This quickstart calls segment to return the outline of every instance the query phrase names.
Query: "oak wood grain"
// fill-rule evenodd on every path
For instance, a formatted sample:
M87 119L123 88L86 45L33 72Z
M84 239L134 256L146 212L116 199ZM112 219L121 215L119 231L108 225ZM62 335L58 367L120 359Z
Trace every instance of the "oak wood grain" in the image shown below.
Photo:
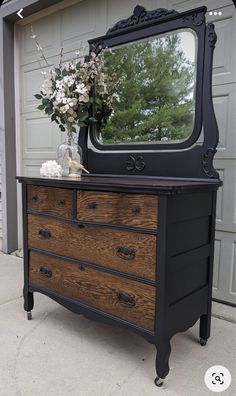
M80 220L92 221L126 225L136 227L156 229L157 225L157 196L136 194L115 193L109 192L79 191L77 193L77 218Z
M73 190L58 188L41 186L37 186L29 185L27 188L27 205L28 209L32 211L48 213L70 218L72 218L73 210Z
M154 330L155 303L155 287L131 280L120 277L84 266L70 263L64 260L58 259L31 251L30 254L30 263L29 278L30 282L40 287L44 287L61 294L80 301L143 327ZM126 295L133 303L122 301L121 296ZM50 276L45 275L44 271L49 273Z
M106 267L133 274L142 277L155 280L156 254L156 235L151 235L138 233L106 227L101 227L89 225L83 226L75 223L65 222L48 217L37 216L30 214L28 216L28 240L29 246L60 254L66 256L106 266Z

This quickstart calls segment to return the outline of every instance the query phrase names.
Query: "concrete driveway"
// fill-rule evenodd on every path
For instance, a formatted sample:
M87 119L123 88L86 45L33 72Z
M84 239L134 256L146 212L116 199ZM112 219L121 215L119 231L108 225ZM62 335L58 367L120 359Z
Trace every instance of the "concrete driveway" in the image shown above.
M27 321L23 306L22 290L23 280L23 263L22 259L0 253L0 341L0 396L150 396L154 395L179 396L202 396L215 394L204 385L204 373L210 367L217 364L228 367L232 376L231 386L220 394L232 396L236 394L235 381L236 366L235 353L236 327L234 322L236 310L219 304L214 306L215 316L212 320L212 336L205 348L198 345L198 323L185 333L176 335L172 340L172 352L170 360L171 369L163 388L158 388L154 385L155 371L155 348L140 337L126 330L94 322L70 312L45 296L36 293L32 321ZM229 318L224 320L221 316Z

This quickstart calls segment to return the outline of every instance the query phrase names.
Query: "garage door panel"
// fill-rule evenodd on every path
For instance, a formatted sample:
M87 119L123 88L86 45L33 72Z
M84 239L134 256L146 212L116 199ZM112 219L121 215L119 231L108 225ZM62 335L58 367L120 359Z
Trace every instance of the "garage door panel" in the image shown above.
M46 57L50 57L59 54L60 50L60 17L59 13L58 13L42 18L40 20L32 22L33 29L42 48ZM22 27L21 38L22 47L21 52L21 65L25 65L35 61L41 57L34 41L31 37L32 36L31 29L31 24Z
M217 42L214 53L213 74L213 85L217 85L229 83L236 81L236 56L235 51L232 51L232 49L235 45L235 39L236 33L235 24L235 10L233 4L232 6L221 8L222 14L221 16L208 17L208 20L214 22L217 35Z
M236 271L236 239L233 233L222 232L216 231L216 238L214 266L213 296L215 298L230 302L231 303L236 304L236 281L235 277Z
M217 206L216 229L221 230L233 232L236 232L236 224L235 215L236 207L235 209L236 195L235 187L236 185L236 160L215 160L214 162L215 166L221 177L223 181L223 187L219 188L217 196Z
M44 67L45 63L38 61L38 57L33 63L21 67L20 76L22 89L21 90L21 113L25 113L38 111L37 106L41 103L33 96L37 93L39 93L44 79L42 72L46 71L47 72L51 66L52 67L58 64L59 56L48 59L49 67Z
M232 83L234 84L229 84L218 86L213 87L213 101L219 132L219 145L218 143L216 158L230 158L228 159L236 158L236 152L235 148L236 144L236 134L232 132L236 130L236 113L235 109L236 105L236 83Z
M179 11L180 12L182 12L189 9L203 6L207 6L208 10L208 11L213 10L224 7L232 3L231 2L230 0L210 0L206 1L202 0L197 1L197 5L195 0L169 0L168 3L168 8L173 8Z
M51 158L56 158L58 145L61 143L61 133L57 131L57 126L50 122L49 118L38 111L38 113L34 115L25 115L23 119L23 158L34 159L39 158L45 160Z

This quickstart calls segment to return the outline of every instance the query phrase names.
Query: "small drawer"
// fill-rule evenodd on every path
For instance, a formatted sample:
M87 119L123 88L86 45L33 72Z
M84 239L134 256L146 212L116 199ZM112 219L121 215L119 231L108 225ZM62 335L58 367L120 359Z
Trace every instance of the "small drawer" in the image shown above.
M103 192L83 191L77 191L77 217L79 220L100 222L104 223L119 224L134 227L153 229L157 229L157 196L147 195Z
M90 225L84 225L57 220L53 218L42 217L28 214L28 242L30 247L34 247L76 259L90 262L123 272L125 272L153 280L155 280L156 254L156 235L151 235L138 233L106 227L101 227Z
M155 301L155 287L97 270L78 264L74 263L30 251L29 279L30 283L40 287L45 288L89 305L135 324L154 331Z
M48 213L70 218L72 218L73 212L73 191L65 189L58 188L29 185L27 188L27 208L31 211Z

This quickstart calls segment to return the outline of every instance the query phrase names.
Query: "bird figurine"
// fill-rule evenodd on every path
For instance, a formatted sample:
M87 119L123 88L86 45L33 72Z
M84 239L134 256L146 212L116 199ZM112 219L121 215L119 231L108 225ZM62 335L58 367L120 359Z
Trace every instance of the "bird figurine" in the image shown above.
M79 171L83 171L89 174L90 172L80 163L74 160L72 160L69 156L68 158L68 163L70 172L69 173L69 177L80 177L80 173L76 173Z

